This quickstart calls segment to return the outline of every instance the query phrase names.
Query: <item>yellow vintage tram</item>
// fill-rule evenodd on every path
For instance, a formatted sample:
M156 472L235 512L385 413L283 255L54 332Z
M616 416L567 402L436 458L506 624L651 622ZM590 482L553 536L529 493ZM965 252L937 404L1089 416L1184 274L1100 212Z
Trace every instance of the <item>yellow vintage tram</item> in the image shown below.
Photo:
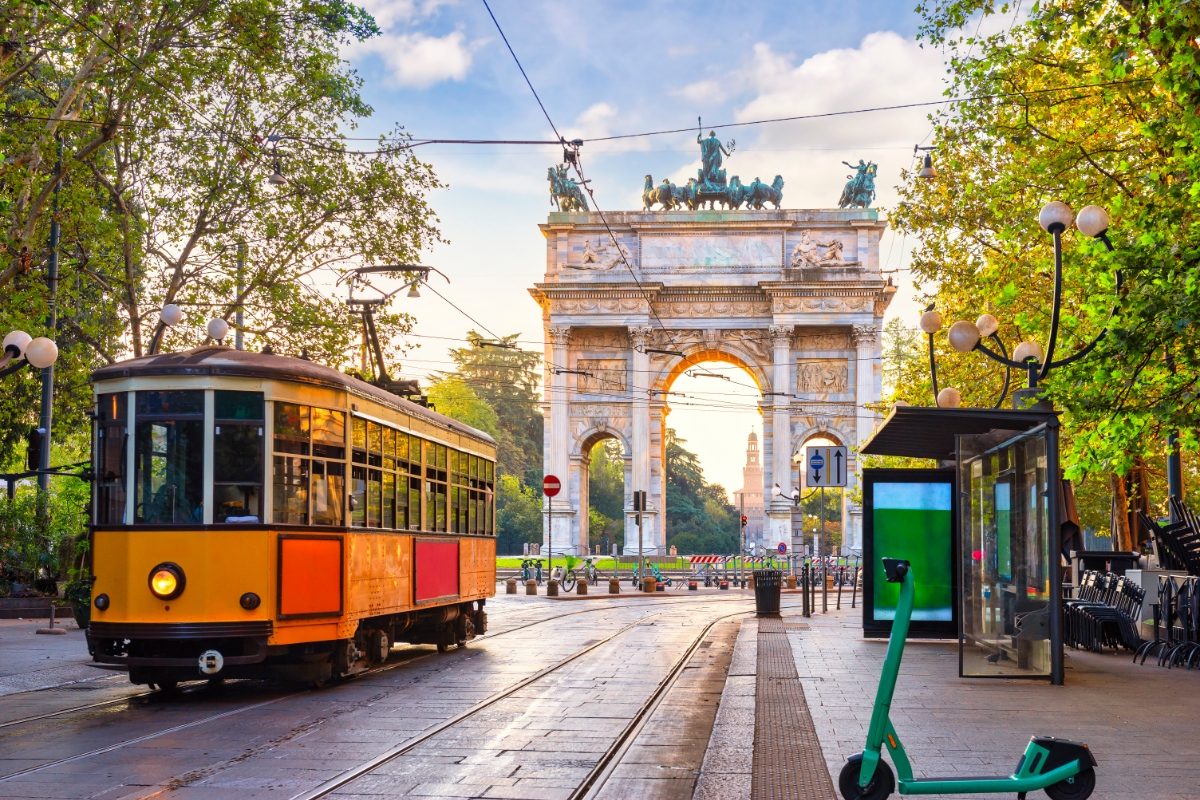
M460 645L487 629L484 603L495 591L495 442L485 434L365 382L303 359L204 346L190 351L139 358L99 369L91 376L96 394L92 560L93 587L89 647L97 663L128 670L131 681L168 688L183 680L271 674L315 684L383 662L394 642Z

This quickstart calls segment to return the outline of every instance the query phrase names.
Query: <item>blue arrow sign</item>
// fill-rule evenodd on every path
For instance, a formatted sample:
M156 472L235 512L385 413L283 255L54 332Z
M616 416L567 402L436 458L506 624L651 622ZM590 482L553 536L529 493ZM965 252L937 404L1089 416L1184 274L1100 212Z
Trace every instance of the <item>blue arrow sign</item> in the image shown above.
M809 458L809 464L812 471L812 479L811 484L821 484L821 471L825 465L825 459L821 454L819 450L813 450Z

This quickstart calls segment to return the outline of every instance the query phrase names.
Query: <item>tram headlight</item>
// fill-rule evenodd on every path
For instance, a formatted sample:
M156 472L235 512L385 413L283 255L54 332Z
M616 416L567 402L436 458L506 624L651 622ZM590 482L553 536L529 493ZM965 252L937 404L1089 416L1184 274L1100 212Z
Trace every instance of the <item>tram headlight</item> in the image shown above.
M158 598L162 600L171 600L182 594L186 582L184 572L177 564L167 562L158 565L151 570L149 577L149 589Z
M242 595L241 596L239 601L242 608L246 610L254 610L258 608L261 602L260 596L253 592L247 592Z
M107 610L110 604L110 599L108 595L103 593L96 596L94 602L96 608L101 611Z

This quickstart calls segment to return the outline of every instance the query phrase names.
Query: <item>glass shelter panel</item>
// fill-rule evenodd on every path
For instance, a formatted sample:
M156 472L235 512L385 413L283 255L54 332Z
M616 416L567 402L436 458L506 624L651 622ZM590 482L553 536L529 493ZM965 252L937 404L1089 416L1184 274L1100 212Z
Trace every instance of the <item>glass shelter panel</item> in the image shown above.
M1057 502L1056 486L1052 486L1045 426L1005 439L1001 436L959 436L961 531L961 673L968 677L1051 677L1052 666L1051 617L1055 610L1057 544L1052 532L1051 502Z

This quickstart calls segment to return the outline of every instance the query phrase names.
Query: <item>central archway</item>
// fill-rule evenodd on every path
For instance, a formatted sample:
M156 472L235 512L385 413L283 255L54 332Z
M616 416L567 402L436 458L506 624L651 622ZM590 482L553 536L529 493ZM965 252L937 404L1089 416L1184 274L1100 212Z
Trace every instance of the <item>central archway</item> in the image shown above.
M592 444L604 437L621 440L625 478L625 553L635 552L639 518L646 552L665 553L665 424L671 383L691 366L707 361L727 362L744 370L761 392L764 503L761 545L791 538L791 489L797 484L791 457L813 430L853 446L868 434L876 421L866 405L880 396L879 324L895 289L879 274L878 241L886 224L874 209L625 213L599 214L552 213L542 230L548 242L545 280L530 291L542 307L545 332L545 472L563 479L563 494L543 507L548 519L546 542L557 552L582 552L587 546L587 460ZM838 243L841 259L816 267L786 256L812 240ZM849 550L859 546L861 510L849 508L845 539ZM637 491L647 492L646 509L634 510Z

